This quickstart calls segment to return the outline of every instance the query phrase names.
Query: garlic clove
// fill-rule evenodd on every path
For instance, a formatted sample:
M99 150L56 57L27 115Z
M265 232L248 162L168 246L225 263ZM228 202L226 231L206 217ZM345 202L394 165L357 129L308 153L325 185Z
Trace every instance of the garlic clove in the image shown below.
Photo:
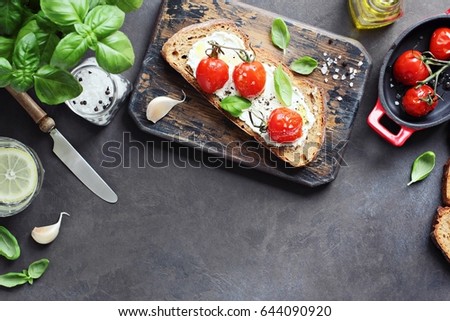
M61 212L60 215L59 219L55 224L49 225L48 226L36 227L32 230L31 235L32 237L37 243L42 244L48 244L55 240L59 233L60 228L63 215L71 216L69 214L65 212Z
M155 123L161 119L176 105L185 101L186 99L186 95L183 90L182 92L184 96L182 100L178 100L165 96L156 97L148 104L146 112L146 116L149 121Z

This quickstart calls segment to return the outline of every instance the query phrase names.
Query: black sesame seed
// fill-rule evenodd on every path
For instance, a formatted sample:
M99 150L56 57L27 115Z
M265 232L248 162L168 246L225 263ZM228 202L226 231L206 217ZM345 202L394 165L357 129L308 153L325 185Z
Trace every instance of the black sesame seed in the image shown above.
M99 110L97 106L94 108L95 113L96 112Z
M103 103L102 100L99 100L98 103L101 104Z
M83 80L81 76L78 80L80 82L84 81Z

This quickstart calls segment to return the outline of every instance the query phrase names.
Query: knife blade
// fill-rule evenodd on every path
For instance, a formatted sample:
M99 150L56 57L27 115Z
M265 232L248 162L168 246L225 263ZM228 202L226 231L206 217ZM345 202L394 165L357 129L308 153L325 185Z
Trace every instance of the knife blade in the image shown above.
M63 135L55 128L50 131L50 135L54 142L53 151L58 157L75 175L81 182L102 199L110 203L115 203L118 201L118 197L115 193L98 174L77 151Z
M107 202L115 204L118 200L118 196L98 174L76 150L64 136L56 129L56 125L53 119L46 114L44 110L25 92L18 92L9 86L5 89L14 97L36 123L42 132L50 134L54 142L53 151L58 158L68 167L77 178L95 194Z

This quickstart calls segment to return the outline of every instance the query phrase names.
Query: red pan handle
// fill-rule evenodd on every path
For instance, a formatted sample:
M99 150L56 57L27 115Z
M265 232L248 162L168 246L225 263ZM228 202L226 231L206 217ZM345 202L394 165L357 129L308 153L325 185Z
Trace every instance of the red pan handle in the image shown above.
M367 118L367 122L370 127L382 137L390 143L395 146L399 147L403 145L406 141L416 130L404 126L400 126L400 131L396 134L393 133L380 123L381 118L386 115L384 108L381 103L380 99L378 99L376 104L374 108Z

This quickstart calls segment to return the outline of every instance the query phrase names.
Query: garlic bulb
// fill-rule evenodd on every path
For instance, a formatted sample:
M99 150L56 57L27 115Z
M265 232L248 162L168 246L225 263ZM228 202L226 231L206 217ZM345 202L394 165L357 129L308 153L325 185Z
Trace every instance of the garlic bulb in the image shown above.
M69 214L65 212L61 212L60 215L59 220L54 224L46 226L38 227L36 227L32 230L31 235L34 240L38 243L43 244L47 244L52 242L58 236L60 228L63 215L71 216Z
M146 112L146 116L149 121L155 123L161 119L176 105L185 101L186 99L186 95L183 90L182 92L184 96L182 100L178 100L165 96L156 97L148 104Z

